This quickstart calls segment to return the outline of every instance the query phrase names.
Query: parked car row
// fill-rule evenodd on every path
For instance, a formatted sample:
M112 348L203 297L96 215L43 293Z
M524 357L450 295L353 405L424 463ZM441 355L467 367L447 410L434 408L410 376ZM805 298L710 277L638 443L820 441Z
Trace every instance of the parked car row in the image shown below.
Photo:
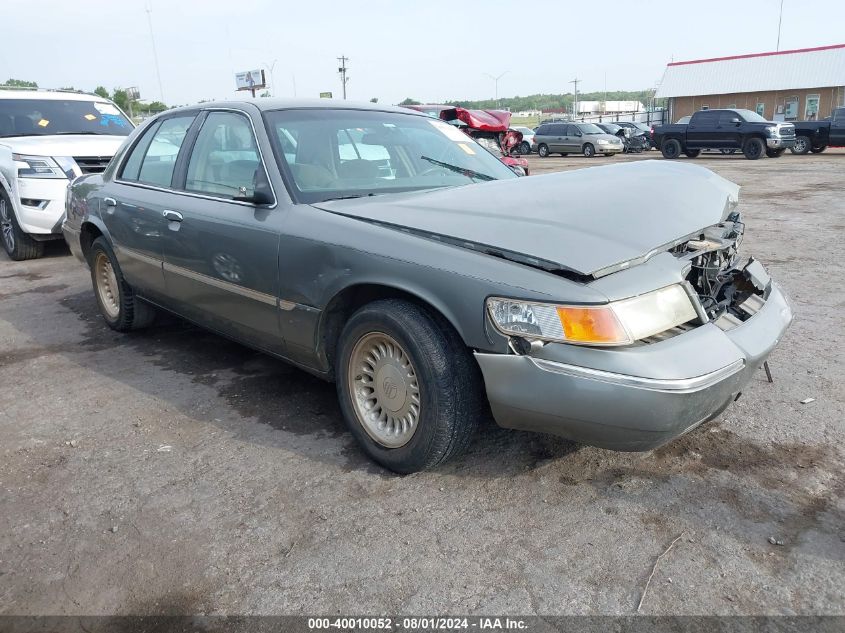
M622 138L608 133L597 125L589 123L549 123L540 125L535 132L534 141L538 155L544 158L555 152L565 157L569 154L582 154L587 157L592 157L598 154L605 155L614 155L622 152L624 148Z

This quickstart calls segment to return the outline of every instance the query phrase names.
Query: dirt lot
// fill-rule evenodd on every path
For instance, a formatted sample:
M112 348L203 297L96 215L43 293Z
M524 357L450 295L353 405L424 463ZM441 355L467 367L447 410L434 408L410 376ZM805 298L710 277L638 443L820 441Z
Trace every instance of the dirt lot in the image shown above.
M774 385L762 374L722 418L653 453L619 454L484 425L469 454L434 472L400 478L384 472L361 455L341 421L332 386L252 351L174 320L130 336L107 330L97 315L87 271L57 243L41 261L14 263L0 259L0 614L305 613L411 613L633 614L656 557L683 534L656 570L642 609L644 613L724 614L845 613L845 405L843 342L845 202L845 151L822 154L759 160L704 155L696 161L743 185L742 206L748 226L743 250L761 258L794 299L798 318L771 359ZM535 173L643 159L623 157L530 159Z

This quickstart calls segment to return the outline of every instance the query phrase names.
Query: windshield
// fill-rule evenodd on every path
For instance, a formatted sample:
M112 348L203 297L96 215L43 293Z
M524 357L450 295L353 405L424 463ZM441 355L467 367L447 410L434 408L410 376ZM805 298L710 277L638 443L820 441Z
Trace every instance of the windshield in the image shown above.
M335 199L463 185L482 181L517 177L508 167L459 129L440 120L418 115L360 110L302 109L271 111L265 115L277 154L289 180L295 187L295 197L300 201L309 203Z
M605 132L595 124L579 124L578 127L583 134L605 134Z
M755 112L745 109L739 109L734 111L743 119L747 122L767 122L769 121Z
M90 134L127 136L133 129L132 123L111 103L94 101L51 99L0 99L0 137L61 135L72 134Z

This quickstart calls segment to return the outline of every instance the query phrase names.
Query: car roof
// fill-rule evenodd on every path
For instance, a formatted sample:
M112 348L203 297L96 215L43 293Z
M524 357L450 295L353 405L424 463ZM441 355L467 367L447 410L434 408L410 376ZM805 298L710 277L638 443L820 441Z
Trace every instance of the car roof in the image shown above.
M76 92L64 91L42 90L0 90L0 99L14 100L31 99L35 100L92 101L107 103L112 103L108 100L96 95Z
M220 101L213 101L176 108L166 111L170 113L181 110L211 109L218 108L242 108L246 106L253 106L263 112L268 111L290 109L332 109L365 110L398 113L417 116L427 116L426 114L407 108L402 107L347 100L323 99L291 99L260 98L251 99Z

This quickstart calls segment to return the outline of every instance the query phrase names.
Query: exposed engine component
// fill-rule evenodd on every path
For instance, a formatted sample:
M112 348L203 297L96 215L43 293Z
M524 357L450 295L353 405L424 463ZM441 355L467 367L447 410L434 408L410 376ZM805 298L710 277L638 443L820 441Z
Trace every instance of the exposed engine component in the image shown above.
M724 329L730 329L751 317L762 307L769 282L768 276L761 264L752 258L741 263L738 252L744 229L739 212L733 212L725 222L706 229L699 235L676 247L673 252L678 258L690 260L690 270L686 278L697 293L702 306L709 319Z

